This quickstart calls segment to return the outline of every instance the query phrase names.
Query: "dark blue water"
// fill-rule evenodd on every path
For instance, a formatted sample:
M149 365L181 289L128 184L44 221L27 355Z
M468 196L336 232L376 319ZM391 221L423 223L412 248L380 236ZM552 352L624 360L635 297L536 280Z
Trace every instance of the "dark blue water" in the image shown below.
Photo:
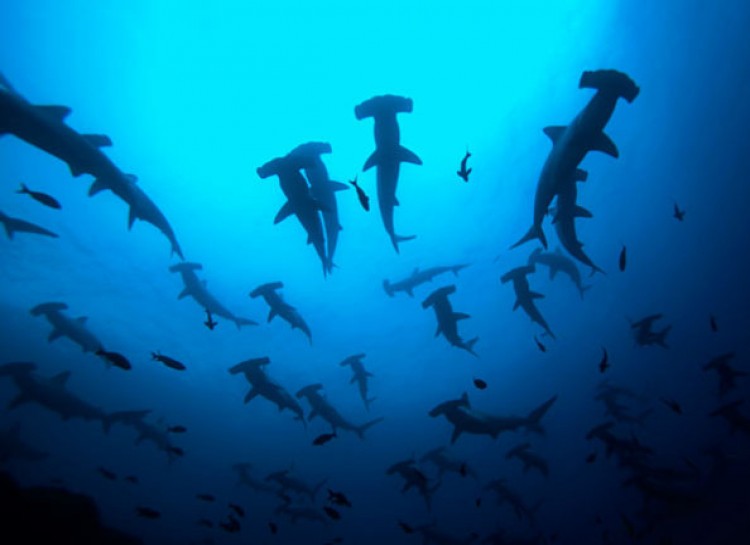
M746 341L750 316L747 283L748 221L749 9L743 2L510 2L418 3L309 3L64 2L6 1L0 9L0 72L30 104L70 106L65 123L79 133L107 134L114 144L101 150L122 173L131 173L171 226L187 262L203 264L197 278L234 314L260 323L239 328L220 315L210 331L202 305L187 296L166 236L140 219L128 230L128 206L110 190L87 196L95 175L72 176L66 163L9 133L0 140L0 212L53 231L58 239L24 232L0 240L1 364L34 361L37 384L70 370L64 389L107 414L150 409L141 419L169 439L165 448L139 438L135 427L116 420L107 434L98 420L67 419L27 398L12 376L0 376L0 404L15 405L0 416L2 436L19 422L22 442L49 455L38 462L9 456L2 468L25 486L57 486L94 497L104 523L152 543L330 543L478 543L497 531L536 543L744 543L747 535L748 429L730 432L730 417L708 416L720 406L747 398L750 379L737 377L735 387L720 397L718 374L702 368L714 357L733 351L732 368L748 371ZM541 128L569 124L595 93L578 85L582 72L603 68L622 70L641 88L633 103L619 99L605 132L619 148L619 159L593 151L580 163L590 177L578 186L578 203L594 214L575 223L586 253L607 274L594 274L578 263L586 290L584 298L562 272L553 278L541 264L527 279L555 340L518 308L512 286L499 277L526 262L538 241L508 249L530 226L537 182L552 145ZM322 155L331 180L348 184L355 176L372 201L365 213L353 188L336 192L341 227L330 275L295 217L273 224L286 199L275 176L259 178L257 168L308 141L329 142L333 153ZM401 141L423 164L401 163L394 224L398 235L417 235L395 252L379 216L375 169L361 170L375 147L372 119L356 120L354 107L385 93L410 98L414 111L397 114ZM250 385L228 369L246 359L268 357L267 375L291 394L319 382L328 401L355 425L382 417L362 438L345 429L322 447L311 443L332 427L317 416L304 425L262 397L243 403ZM551 397L558 397L541 421L544 434L521 428L497 436L463 434L451 445L452 425L428 411L467 392L472 410L499 416L524 416ZM238 484L237 463L249 463L257 480L283 469L313 485L327 479L314 500L288 492L292 506L314 509L322 521L291 521L283 512L285 498ZM103 347L127 357L133 369L115 367L66 338L47 341L53 326L29 310L48 301L66 303L68 317L87 316L86 326ZM435 335L436 313L420 305L434 289L453 284L453 311L471 315L457 324L464 342L477 336L476 357ZM283 297L308 323L313 341L277 317L268 324L268 305L248 293L263 283L283 281ZM420 267L470 265L392 298L382 288ZM405 481L385 470L409 457L434 490L430 510L416 488L400 493ZM671 325L665 346L636 344L631 322L658 313L655 331ZM439 473L420 457L440 445L477 474ZM607 421L615 438L651 452L630 459L586 434ZM342 360L359 352L369 373L369 411ZM548 477L505 456L508 450L524 442L548 463ZM533 518L497 502L487 484L499 479L519 494ZM619 420L598 400L603 382L629 389ZM328 488L345 493L353 507L338 507L340 521L324 513ZM55 197L63 207L57 211L15 191L20 183ZM157 350L186 364L180 372L150 358ZM239 531L229 532L231 503L245 508ZM543 221L551 252L559 246L550 216ZM469 182L455 175L468 148ZM741 429L750 408L740 404L732 414ZM158 510L159 519L139 517L137 506ZM436 541L431 530L453 535L460 541ZM610 366L603 374L597 369L605 347ZM628 248L625 271L617 266L622 246ZM686 213L682 222L673 216L675 202ZM166 433L177 424L188 432Z

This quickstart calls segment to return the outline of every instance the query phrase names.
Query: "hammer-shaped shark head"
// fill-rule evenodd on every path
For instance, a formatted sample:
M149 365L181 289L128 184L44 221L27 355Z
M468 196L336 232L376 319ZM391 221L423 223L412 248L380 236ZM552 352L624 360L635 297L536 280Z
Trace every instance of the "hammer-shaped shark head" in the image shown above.
M281 176L290 173L299 171L305 168L312 168L316 157L312 156L298 154L296 155L289 154L289 155L272 159L257 169L257 173L260 178L265 179L274 175Z
M595 71L584 71L579 82L579 88L592 88L605 93L611 93L626 100L630 103L638 96L640 89L629 76L621 72L614 70L599 70Z
M37 365L32 362L12 362L0 366L0 376L14 376L31 373L37 369Z
M438 299L447 298L448 295L455 293L456 289L456 285L449 285L437 289L430 294L422 303L422 307L425 309L435 304Z
M393 115L397 113L410 113L413 109L413 103L412 99L395 95L383 95L374 97L363 102L355 107L355 117L359 120L369 117L375 117L388 114Z
M460 408L470 409L471 407L467 393L464 392L460 399L446 401L433 408L428 414L433 418L447 413Z
M317 383L315 384L309 385L301 389L296 393L296 397L299 398L306 397L310 397L314 395L323 388L323 384Z
M32 316L37 316L54 312L58 312L69 308L67 304L58 302L52 302L48 303L43 303L36 306L31 309L30 312Z
M329 142L308 142L298 146L292 150L289 154L290 157L309 157L316 158L323 154L328 154L332 153L332 148Z

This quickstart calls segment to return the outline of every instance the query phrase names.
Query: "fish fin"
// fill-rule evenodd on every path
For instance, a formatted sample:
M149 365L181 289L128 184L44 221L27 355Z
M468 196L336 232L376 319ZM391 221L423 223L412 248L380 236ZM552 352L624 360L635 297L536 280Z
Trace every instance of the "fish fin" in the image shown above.
M89 189L88 194L90 197L104 190L109 189L103 181L97 178L92 184Z
M15 232L11 224L10 220L3 222L3 226L4 226L7 237L12 240L14 237L14 232Z
M72 112L71 108L65 106L55 105L43 105L41 106L34 106L34 109L49 118L60 122L64 122L65 118Z
M6 410L10 410L23 404L31 401L31 398L23 392L21 392L7 405Z
M340 182L333 181L329 181L328 185L329 189L335 192L336 191L348 190L351 188L348 186Z
M132 229L133 224L137 217L134 207L131 205L129 209L128 226L128 230Z
M178 299L181 299L191 294L186 286L180 293L178 296Z
M272 308L270 310L267 318L267 322L271 322L273 319L277 314L276 310Z
M100 134L82 134L83 139L87 141L91 145L97 148L103 147L107 147L112 146L112 141L108 136Z
M617 148L613 141L603 132L601 132L593 138L593 141L591 142L590 149L595 151L599 151L609 155L615 158L619 158L619 153Z
M413 152L402 146L399 146L397 153L398 160L401 162L406 162L418 165L422 165L423 164L420 158Z
M259 392L255 389L251 389L246 395L244 399L244 403L248 403L253 399L259 395Z
M63 387L66 385L67 381L71 375L71 371L65 371L55 375L49 379L49 382L57 386Z
M379 151L376 149L368 158L365 163L363 167L363 171L366 171L379 163Z
M47 340L49 341L47 342L52 342L57 339L65 335L58 329L54 329L48 336Z
M576 167L574 175L574 180L579 182L583 182L587 181L588 176L588 172L582 169Z
M545 297L545 295L537 292L530 291L529 294L532 300L533 299L540 299Z
M454 319L458 321L459 320L467 319L471 317L470 315L465 313L459 312L454 312L453 315Z
M591 218L593 217L593 214L588 210L580 206L576 206L574 210L574 217Z
M293 210L291 202L287 201L281 208L274 219L274 225L279 223L288 217L293 214Z
M543 129L544 134L548 136L554 145L558 141L563 132L566 130L566 126L548 126Z
M518 309L520 305L520 300L518 299L516 299L512 310L514 311Z

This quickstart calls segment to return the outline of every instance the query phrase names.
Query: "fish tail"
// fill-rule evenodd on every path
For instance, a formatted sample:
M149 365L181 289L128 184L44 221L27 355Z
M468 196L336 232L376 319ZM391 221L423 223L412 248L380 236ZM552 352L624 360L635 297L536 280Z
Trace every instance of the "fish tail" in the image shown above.
M21 194L28 194L29 192L28 188L27 187L24 183L20 183L20 187L16 192L16 193Z
M548 246L546 237L543 230L540 225L534 224L520 240L511 246L511 249L515 248L527 242L537 239L541 242L544 248L547 249Z

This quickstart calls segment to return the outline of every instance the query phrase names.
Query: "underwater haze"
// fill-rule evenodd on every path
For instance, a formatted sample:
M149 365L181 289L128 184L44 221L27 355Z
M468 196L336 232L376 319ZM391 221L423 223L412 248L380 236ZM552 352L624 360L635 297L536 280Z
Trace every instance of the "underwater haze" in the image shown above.
M746 262L750 251L748 127L750 123L750 4L739 1L417 1L342 2L6 0L0 12L0 400L0 469L28 493L81 494L95 502L100 525L120 532L88 543L251 544L740 544L750 539L750 385L747 343L750 317ZM75 501L49 510L13 495L17 520L76 519ZM21 525L26 538L2 529L2 543L28 543L43 529Z

